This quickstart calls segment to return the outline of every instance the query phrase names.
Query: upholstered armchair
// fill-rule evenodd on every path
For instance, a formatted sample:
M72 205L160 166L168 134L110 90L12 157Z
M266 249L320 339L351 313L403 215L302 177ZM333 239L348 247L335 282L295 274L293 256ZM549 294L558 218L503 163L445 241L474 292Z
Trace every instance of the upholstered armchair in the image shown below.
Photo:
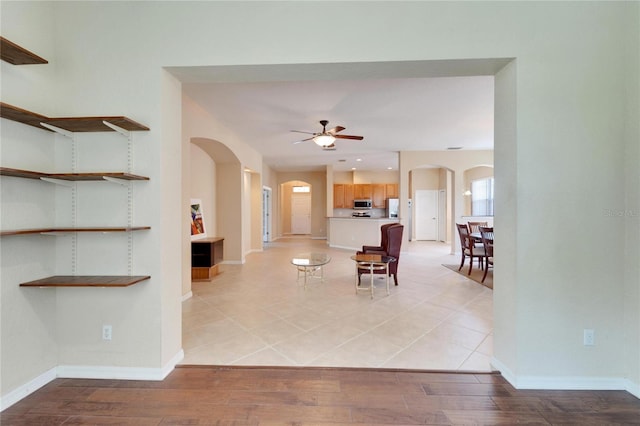
M388 271L389 276L393 276L395 285L398 285L397 273L400 255L401 245L402 243L403 225L396 223L382 225L381 230L383 233L381 240L382 246L363 246L363 250L358 252L357 254L376 254L393 257L397 260L389 264ZM358 282L360 282L361 275L365 273L369 273L369 269L359 268L358 271ZM374 271L374 273L385 273L381 270L379 271Z
M362 248L362 253L366 252L372 254L372 252L377 251L384 252L387 245L387 230L390 226L397 225L397 223L389 223L381 226L381 237L380 241L381 241L379 246L375 246L363 245Z

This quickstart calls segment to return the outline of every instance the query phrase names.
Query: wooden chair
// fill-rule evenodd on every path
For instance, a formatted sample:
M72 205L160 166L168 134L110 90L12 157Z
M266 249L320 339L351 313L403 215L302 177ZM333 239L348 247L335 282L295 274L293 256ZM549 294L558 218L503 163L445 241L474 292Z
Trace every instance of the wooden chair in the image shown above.
M479 227L487 227L489 223L485 222L467 222L468 229L469 233L479 233Z
M461 270L464 265L466 257L470 258L468 275L471 274L474 258L478 258L479 262L484 263L484 259L486 255L483 247L476 246L473 239L470 236L469 229L466 224L460 224L456 223L461 243L461 263L458 270Z
M377 254L394 257L396 261L389 264L388 269L388 275L393 276L395 285L398 285L397 273L400 255L401 244L402 244L403 225L397 223L393 223L389 226L383 225L384 229L386 233L384 250L371 250L373 249L364 250L368 246L363 246L363 250L357 252L357 254ZM360 278L363 273L369 273L369 269L358 269L358 283L360 283ZM374 271L374 273L384 273L384 271Z
M494 238L493 231L493 227L484 227L480 226L479 229L481 236L482 243L486 254L485 259L485 269L483 277L481 283L485 281L489 267L489 266L493 267L493 242Z

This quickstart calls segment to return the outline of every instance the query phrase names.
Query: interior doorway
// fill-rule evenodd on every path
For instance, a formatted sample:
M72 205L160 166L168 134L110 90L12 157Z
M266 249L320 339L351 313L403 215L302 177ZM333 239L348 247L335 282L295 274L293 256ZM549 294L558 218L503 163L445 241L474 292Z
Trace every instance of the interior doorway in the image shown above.
M263 187L262 198L262 241L266 243L271 242L272 230L272 189L268 187Z

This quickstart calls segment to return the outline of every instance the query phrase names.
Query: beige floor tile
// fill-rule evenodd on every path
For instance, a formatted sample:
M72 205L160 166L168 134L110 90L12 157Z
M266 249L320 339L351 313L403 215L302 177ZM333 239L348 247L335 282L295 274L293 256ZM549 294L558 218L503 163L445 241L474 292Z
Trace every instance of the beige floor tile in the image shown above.
M384 290L384 279L374 277L377 286L373 300L367 292L355 293L353 251L328 248L325 241L305 238L285 238L266 245L263 252L249 254L244 265L220 265L221 273L210 282L195 282L192 287L193 297L183 302L183 345L185 357L181 364L330 366L339 367L376 367L486 371L491 369L488 363L493 353L492 324L493 306L492 291L446 268L441 264L455 264L459 258L449 255L449 246L432 242L412 242L403 246L399 272L399 286L390 285L390 296ZM310 251L325 251L333 258L324 271L325 281L312 280L306 288L296 280L296 271L289 261L295 254Z

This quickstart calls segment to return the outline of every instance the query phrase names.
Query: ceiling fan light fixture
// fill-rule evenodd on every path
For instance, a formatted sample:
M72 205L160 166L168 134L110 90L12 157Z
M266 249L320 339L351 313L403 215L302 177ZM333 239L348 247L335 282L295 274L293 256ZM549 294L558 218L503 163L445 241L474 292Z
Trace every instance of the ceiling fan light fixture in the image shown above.
M326 147L332 145L335 141L335 137L329 134L321 134L314 137L313 136L313 141L318 145L322 147Z

